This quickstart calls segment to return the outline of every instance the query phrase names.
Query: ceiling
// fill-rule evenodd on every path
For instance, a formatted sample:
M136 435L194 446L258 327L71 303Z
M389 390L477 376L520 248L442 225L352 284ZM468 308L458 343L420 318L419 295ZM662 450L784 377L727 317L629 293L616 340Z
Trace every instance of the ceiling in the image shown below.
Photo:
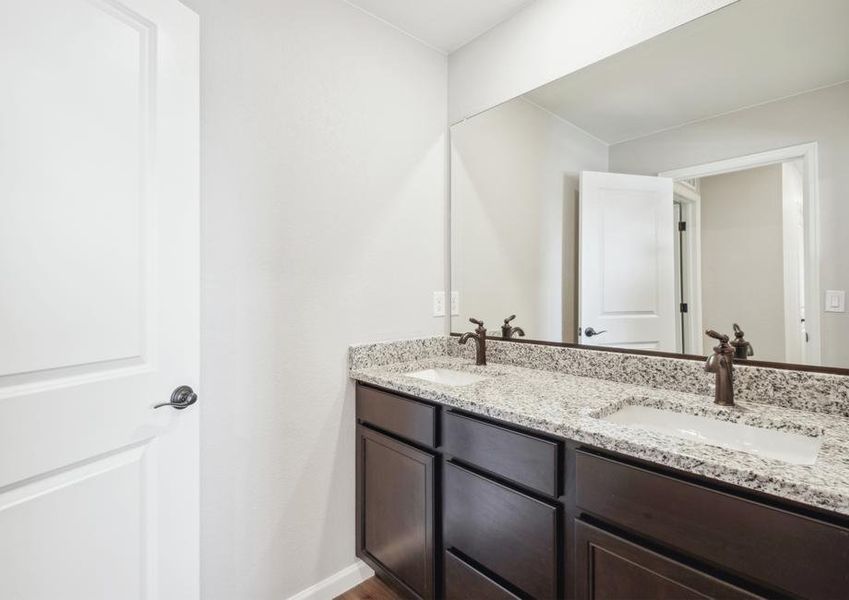
M733 4L528 93L525 97L609 144L613 144L762 103L849 80L849 0L741 0Z
M442 52L448 54L472 40L501 22L511 17L534 0L345 0L350 4L384 20L412 36Z

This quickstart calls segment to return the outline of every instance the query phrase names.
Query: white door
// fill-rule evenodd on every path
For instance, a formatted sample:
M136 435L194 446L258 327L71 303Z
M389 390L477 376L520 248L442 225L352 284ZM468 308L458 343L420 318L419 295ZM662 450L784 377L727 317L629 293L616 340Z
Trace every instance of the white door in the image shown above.
M125 600L144 598L191 600L198 597L198 407L153 409L182 384L198 390L198 18L176 0L0 0L0 339L0 597L4 600Z
M674 352L676 348L675 327L673 181L667 178L595 172L582 172L580 186L580 312L581 344Z

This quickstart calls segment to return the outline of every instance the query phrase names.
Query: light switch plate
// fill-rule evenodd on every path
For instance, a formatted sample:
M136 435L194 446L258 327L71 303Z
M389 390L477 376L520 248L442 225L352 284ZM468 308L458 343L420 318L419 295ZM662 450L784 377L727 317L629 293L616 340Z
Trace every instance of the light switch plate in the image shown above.
M446 315L445 308L445 291L434 291L433 294L433 317L443 317Z
M841 313L845 312L845 290L827 290L825 294L825 312L837 312Z
M459 305L459 291L451 291L451 306L450 308L452 316L459 316L460 312Z

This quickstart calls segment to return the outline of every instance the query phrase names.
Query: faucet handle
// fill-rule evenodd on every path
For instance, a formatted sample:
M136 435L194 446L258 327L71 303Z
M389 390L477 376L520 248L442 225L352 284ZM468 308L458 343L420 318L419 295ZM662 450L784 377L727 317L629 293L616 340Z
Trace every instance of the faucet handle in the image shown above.
M717 340L723 345L727 344L729 340L729 336L719 333L714 330L708 330L705 332L707 336Z
M753 347L751 343L744 338L745 334L738 324L734 322L733 327L735 340L731 342L731 345L735 347L735 356L738 358L746 358L754 355Z
M504 325L507 325L516 318L516 315L514 314L504 319Z
M483 327L484 323L483 321L475 318L470 318L469 321L474 324L478 325L479 327Z

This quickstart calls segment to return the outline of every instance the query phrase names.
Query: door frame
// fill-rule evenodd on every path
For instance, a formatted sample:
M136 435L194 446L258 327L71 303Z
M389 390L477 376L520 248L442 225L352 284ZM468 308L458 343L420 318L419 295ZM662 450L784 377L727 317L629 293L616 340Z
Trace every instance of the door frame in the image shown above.
M804 218L805 238L805 278L806 330L809 335L808 346L805 351L805 363L819 365L821 360L820 257L819 240L820 236L819 203L818 142L810 142L742 156L660 172L659 176L672 178L674 180L695 179L792 161L801 160L803 167Z
M702 301L701 252L701 199L698 189L688 182L676 179L673 184L673 201L680 203L682 212L681 219L688 224L680 258L683 267L682 288L686 295L685 301L688 305L688 312L684 314L684 346L681 353L703 355Z

